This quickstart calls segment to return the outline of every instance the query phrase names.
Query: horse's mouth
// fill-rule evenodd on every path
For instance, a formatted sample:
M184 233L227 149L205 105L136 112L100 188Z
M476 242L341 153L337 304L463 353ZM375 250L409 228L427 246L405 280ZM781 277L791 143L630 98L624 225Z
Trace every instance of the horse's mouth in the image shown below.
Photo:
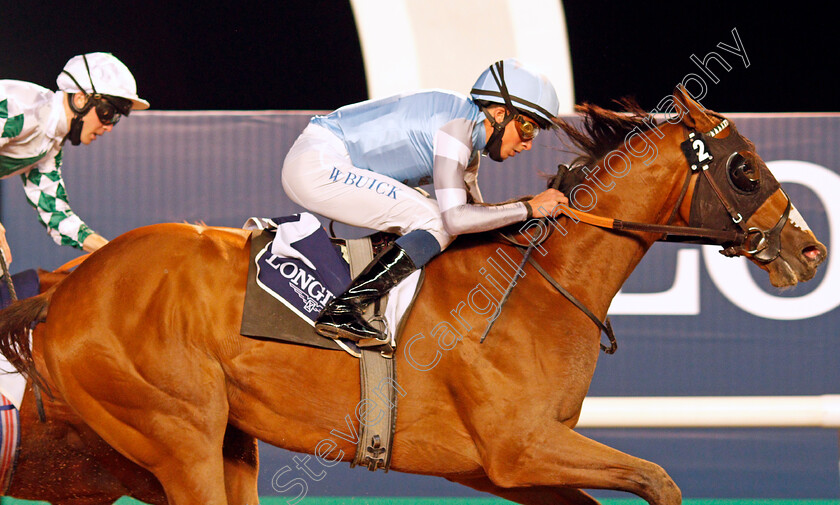
M815 276L818 266L827 258L827 251L824 245L818 242L804 247L794 258L790 258L784 252L773 262L773 266L769 270L771 284L775 287L780 288L792 287L801 282L806 282L810 280Z

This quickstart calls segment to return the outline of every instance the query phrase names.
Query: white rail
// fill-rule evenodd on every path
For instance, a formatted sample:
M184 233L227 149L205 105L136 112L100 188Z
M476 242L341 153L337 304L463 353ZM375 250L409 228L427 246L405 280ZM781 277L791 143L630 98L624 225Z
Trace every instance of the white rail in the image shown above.
M840 429L840 395L821 395L817 396L741 396L719 397L589 397L584 400L578 428L719 428L812 427Z

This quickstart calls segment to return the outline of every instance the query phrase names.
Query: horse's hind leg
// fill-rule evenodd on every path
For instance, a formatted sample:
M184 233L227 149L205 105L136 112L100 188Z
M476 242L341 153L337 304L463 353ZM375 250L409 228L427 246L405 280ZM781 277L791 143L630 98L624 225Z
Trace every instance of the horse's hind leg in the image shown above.
M468 479L448 479L480 491L490 493L510 501L524 505L598 505L599 502L583 491L573 488L564 488L543 486L523 488L503 488L496 485L487 477Z
M46 356L53 377L59 380L60 393L91 427L109 444L128 458L152 472L162 485L170 505L227 505L223 456L223 440L227 424L228 408L222 369L212 359L188 358L170 352L170 362L163 366L158 359L144 360L136 356L134 366L125 366L126 357L120 350L120 345L109 346L101 345L106 339L100 334L97 352L73 353L70 345L54 345ZM175 378L173 370L181 374Z
M140 413L120 419L113 415L117 409L102 410L101 417L106 421L90 423L92 427L111 445L126 456L152 472L160 482L170 505L228 505L225 477L225 466L222 455L222 441L226 423L224 417L214 422L215 412L222 412L226 417L226 404L217 402L209 402L205 409L196 410L190 414L183 412L165 412L159 407L148 409L147 414ZM80 410L87 419L95 419L101 416L90 413L97 411L95 407L85 406ZM144 405L157 406L164 398L158 397L153 400L136 400ZM206 417L199 423L193 423L193 416ZM208 421L217 426L203 425Z

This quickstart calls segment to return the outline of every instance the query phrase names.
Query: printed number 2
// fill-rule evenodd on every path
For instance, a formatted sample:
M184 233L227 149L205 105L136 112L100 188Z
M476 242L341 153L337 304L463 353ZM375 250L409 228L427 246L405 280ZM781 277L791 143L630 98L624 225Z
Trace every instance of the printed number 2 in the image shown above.
M691 143L698 156L698 160L701 162L711 159L710 153L706 151L706 145L702 140L698 139Z

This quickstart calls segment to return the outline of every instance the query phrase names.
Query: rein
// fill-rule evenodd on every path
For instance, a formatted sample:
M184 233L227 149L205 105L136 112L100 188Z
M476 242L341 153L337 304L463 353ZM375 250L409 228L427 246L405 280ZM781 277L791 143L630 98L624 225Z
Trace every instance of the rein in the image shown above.
M545 241L553 232L553 228L549 228L549 233L538 242L532 242L527 245L519 243L515 238L501 231L499 234L523 253L523 258L513 275L512 279L499 303L499 314L518 280L523 275L525 263L530 263L554 288L587 316L599 327L600 331L606 334L610 343L609 347L599 342L600 349L607 354L614 354L617 349L617 342L609 318L603 322L582 303L567 290L548 273L539 264L531 255L534 248ZM484 343L498 316L489 322L479 342ZM540 218L541 223L547 218Z
M553 226L546 235L538 242L531 241L528 245L521 244L510 235L499 232L502 237L523 252L523 258L512 278L499 304L499 314L518 280L523 274L525 262L530 263L553 287L593 321L608 338L610 343L609 347L599 342L600 349L607 354L614 354L617 349L617 342L609 318L603 323L581 302L568 291L547 272L539 264L531 255L534 248L545 241L553 232ZM480 340L483 344L498 316L488 324ZM594 216L589 216L593 221L606 223L605 218ZM552 189L559 189L560 181L559 176L552 185ZM544 223L547 218L539 218L540 223ZM559 170L564 166L560 165Z
M738 229L734 230L722 230L710 228L634 222L599 216L573 210L564 206L559 209L571 219L596 227L621 231L653 233L663 235L656 241L681 242L691 242L725 247L721 253L727 256L735 256L746 252L764 264L773 260L780 255L780 236L781 230L788 218L791 207L790 198L783 192L787 200L787 207L774 227L766 231L755 227L747 228L745 221L718 186L709 174L709 165L713 158L703 139L706 135L714 137L730 125L726 118L707 133L689 132L688 138L681 146L689 166L689 170L673 212L667 223L672 222L685 197L693 175L701 171ZM531 254L534 248L547 240L554 230L551 226L541 239L524 244L509 234L499 232L502 238L523 252L523 257L499 305L500 313L518 279L523 275L525 262L529 263L560 293L592 320L609 339L610 346L599 343L601 350L612 355L617 349L617 343L608 316L604 323L538 264ZM568 167L561 164L558 168L558 175L551 187L558 190L561 178L559 174ZM489 324L480 340L483 343L495 322L495 317ZM753 235L759 238L753 247L747 248L744 244L752 245L750 239ZM543 230L546 218L539 218Z

